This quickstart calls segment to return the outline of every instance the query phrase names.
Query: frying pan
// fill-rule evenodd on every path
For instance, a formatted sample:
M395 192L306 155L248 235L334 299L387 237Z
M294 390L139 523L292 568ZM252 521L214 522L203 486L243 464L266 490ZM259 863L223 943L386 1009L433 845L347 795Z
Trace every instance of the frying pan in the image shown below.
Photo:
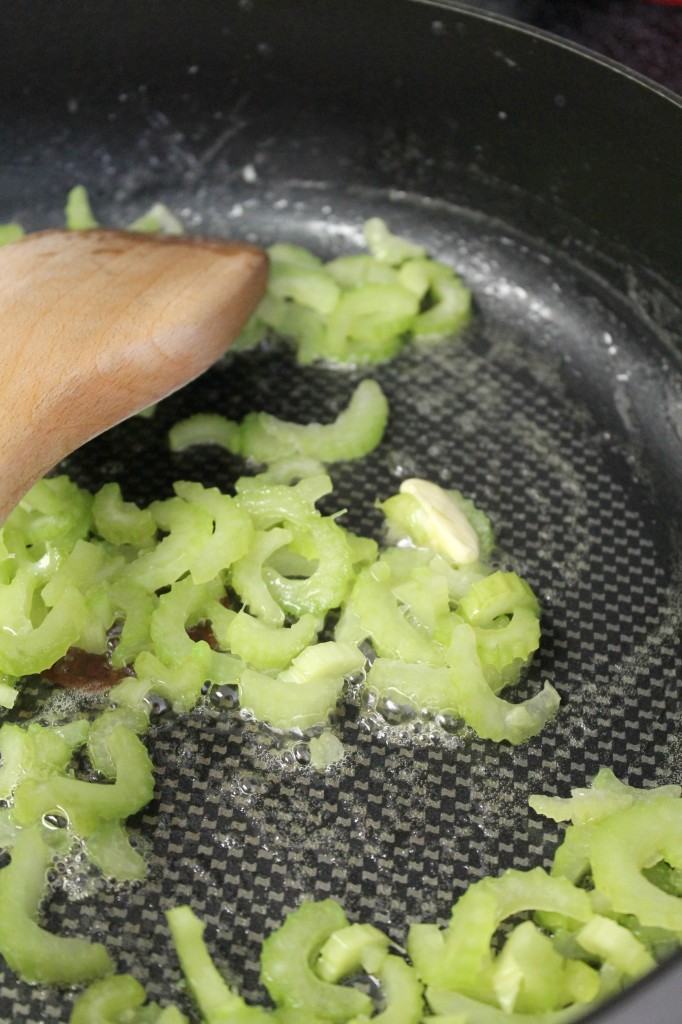
M682 107L675 97L614 65L526 28L452 4L389 0L250 0L72 2L30 0L2 8L0 215L31 228L60 224L67 189L83 182L103 223L123 224L158 198L168 202L191 231L303 243L325 257L358 250L363 219L376 214L457 268L476 293L474 321L457 344L411 349L375 373L388 394L393 414L385 443L364 465L336 468L337 499L353 529L377 530L373 501L395 491L402 475L420 475L463 490L492 515L502 563L523 571L543 600L543 640L520 696L551 678L564 702L558 720L521 748L493 745L453 728L390 719L351 701L334 724L348 751L345 762L325 775L306 767L304 742L275 736L241 717L222 693L180 721L159 707L149 742L158 773L157 798L134 824L152 867L144 885L117 891L77 861L56 865L46 925L106 941L121 970L133 970L155 999L176 997L179 972L163 921L163 908L186 901L207 921L207 938L217 962L250 999L264 998L256 977L260 942L302 898L334 896L354 919L373 921L400 943L411 920L446 921L453 901L468 882L503 869L549 863L560 832L526 808L531 792L566 793L606 765L631 784L682 781L680 739L680 497L682 493L682 188ZM80 450L63 468L88 487L118 478L128 498L143 501L168 494L173 480L188 477L229 488L240 468L230 456L206 449L171 457L164 441L169 424L195 410L215 410L236 417L255 407L294 419L330 418L344 405L359 376L353 372L296 368L274 340L254 356L233 356L161 406L152 420L132 420ZM678 957L589 1019L603 1024L678 1024L682 965ZM2 1020L64 1021L73 997L26 986L2 972L0 1006ZM50 721L96 698L48 694L29 683L14 718L38 713Z

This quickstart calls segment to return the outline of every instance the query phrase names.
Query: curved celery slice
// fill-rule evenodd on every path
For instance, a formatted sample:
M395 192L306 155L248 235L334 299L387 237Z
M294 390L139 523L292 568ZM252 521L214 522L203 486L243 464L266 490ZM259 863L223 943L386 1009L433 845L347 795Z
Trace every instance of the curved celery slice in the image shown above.
M88 737L89 726L86 720L80 720L67 728L42 726L37 723L30 723L26 728L6 721L0 728L0 754L2 761L0 768L0 799L8 800L17 785L25 779L45 779L56 773L65 771L76 748L82 745Z
M87 838L86 847L88 857L102 872L103 876L121 881L137 881L143 879L146 873L146 863L144 857L131 845L128 833L121 821L110 821L104 823Z
M298 621L288 628L271 627L243 611L233 618L226 632L225 638L230 650L254 668L259 670L282 669L287 665L306 647L313 643L322 625L322 620L310 614L303 615Z
M585 1006L573 1006L560 1010L529 1014L509 1012L500 1008L485 1003L458 992L444 991L435 986L426 989L426 1000L433 1013L432 1017L426 1017L430 1024L486 1024L567 1024L585 1013Z
M298 616L305 614L320 615L340 605L352 580L353 570L351 555L344 531L331 518L312 519L307 529L301 533L294 532L291 545L310 560L315 559L317 564L313 572L306 578L290 578L265 565L263 571L264 578L271 593L285 611Z
M589 1003L599 995L600 985L598 971L584 963L564 957L555 948L551 938L540 931L532 921L525 921L511 931L500 954L497 958L492 973L492 989L501 1008L508 1012L536 1013L559 1009L574 1003Z
M176 423L170 428L168 436L170 451L177 453L181 452L195 445L214 445L224 448L234 454L239 454L241 447L241 425L217 413L199 413Z
M276 299L288 299L324 315L330 314L338 302L340 290L333 277L322 266L304 266L302 262L290 262L277 258L271 260L267 292Z
M194 584L207 583L213 579L223 570L245 555L248 550L255 529L249 516L232 497L221 493L217 488L205 488L201 484L183 481L174 484L174 490L183 500L204 510L212 517L214 524L213 534L188 567Z
M522 703L512 704L496 696L487 683L477 652L476 635L472 627L466 623L454 626L450 645L445 658L450 668L459 711L464 720L482 738L500 742L505 740L513 744L518 744L537 734L558 711L560 700L559 695L549 683L545 683L543 690Z
M329 360L357 365L385 361L394 356L401 346L403 336L410 328L420 306L417 297L398 284L368 284L343 293L329 317L322 355Z
M381 657L376 657L366 677L365 683L368 690L380 697L390 699L400 703L408 702L410 706L442 712L457 713L457 706L449 670L445 666L437 667L421 663L410 663L400 660Z
M372 256L364 254L358 254L339 257L325 264L325 269L344 290L360 287L369 284L390 284L394 285L399 283L398 273L396 269L388 264L380 262Z
M449 266L427 258L407 261L400 269L399 274L400 283L418 296L421 304L428 307L416 316L412 325L412 332L416 338L443 338L460 330L468 321L471 311L471 293Z
M529 584L514 572L496 571L474 583L460 600L456 609L462 618L472 626L489 627L500 616L513 614L516 609L524 608L539 616L539 604Z
M602 768L594 778L589 788L572 788L570 798L553 797L535 793L529 799L529 804L537 813L557 821L571 821L576 826L600 820L612 814L625 809L634 803L642 801L646 802L663 797L679 798L682 793L682 786L670 785L641 789L627 785L619 781L611 770Z
M145 1004L146 994L142 985L131 975L114 975L94 982L76 998L68 1024L188 1024L188 1019L176 1006L170 1006L162 1009L155 1003Z
M284 624L285 617L284 612L271 593L264 578L264 564L275 552L289 544L292 539L292 532L277 526L267 531L257 531L247 554L232 566L230 572L232 585L245 605L252 614L270 626L278 627Z
M109 595L116 614L123 624L118 641L111 655L112 667L121 668L133 662L136 656L143 650L151 646L150 628L152 615L158 604L158 596L133 580L125 579L118 579L110 586Z
M674 867L682 868L682 800L660 797L649 802L639 801L627 809L603 819L594 826L589 845L590 862L595 889L606 895L617 913L635 915L643 925L663 928L676 933L682 933L682 901L658 888L643 876L642 869L662 860Z
M156 532L156 524L149 509L142 509L132 502L123 501L120 485L116 483L105 483L94 496L93 505L93 516L98 533L104 539L114 544L130 544L138 547L145 546L152 542Z
M586 923L593 914L588 893L577 888L565 879L552 877L539 867L527 872L508 870L496 879L486 878L470 886L453 907L450 923L444 933L430 925L412 926L408 938L408 952L422 980L435 987L463 992L477 998L488 988L493 963L491 941L500 923L508 917L529 910L553 911Z
M143 552L123 570L122 578L133 580L150 591L156 591L174 582L186 573L213 536L214 518L204 509L188 503L177 497L161 502L156 502L149 506L158 528L167 534L153 550Z
M538 648L540 640L540 623L537 614L529 608L519 607L514 610L509 621L503 625L494 628L474 627L478 654L489 684L495 692L517 681L520 671Z
M170 667L149 651L143 651L136 659L134 665L137 680L130 682L139 687L137 695L142 698L151 692L169 700L176 713L188 712L194 708L199 700L205 683L209 680L214 653L204 640L193 643L188 654ZM111 692L111 697L121 703L121 693L126 693L127 683L123 682Z
M379 562L360 572L350 596L350 605L357 616L362 631L371 637L374 648L380 656L410 662L421 662L435 666L444 665L444 652L424 630L420 630L408 621L391 589L388 568L384 563Z
M628 929L617 922L600 915L596 915L576 933L577 942L588 952L611 964L624 975L633 978L645 973L655 967L655 961L644 945Z
M290 667L274 677L247 668L242 673L238 683L241 706L252 713L259 720L284 730L297 728L303 730L326 720L340 697L346 677L362 669L365 658L354 645L335 642L325 642L308 647L294 659Z
M242 423L242 455L255 461L269 463L277 459L297 454L327 463L364 457L377 446L381 440L388 420L388 403L379 385L370 377L358 383L347 407L329 424L314 423L302 424L284 421L265 413L249 413Z
M327 474L323 473L317 476L303 478L293 485L280 484L271 482L264 483L260 474L256 477L241 477L236 484L237 494L236 501L241 509L251 517L256 528L262 530L281 524L294 527L306 527L320 515L315 508L316 501L332 491L332 482Z
M391 232L384 221L377 217L367 219L364 225L364 234L367 246L373 258L380 262L393 266L399 265L408 259L421 259L426 252L423 247Z
M18 677L40 673L65 655L70 647L76 643L87 625L88 610L83 595L75 587L67 587L56 604L47 613L42 622L29 632L13 635L0 628L0 671Z
M331 934L320 950L314 965L315 972L324 981L335 984L352 974L364 969L372 973L381 965L388 951L389 940L387 935L370 924L355 923L336 930Z
M159 597L158 604L150 619L149 631L155 655L170 667L194 655L196 644L187 633L187 629L210 619L213 606L223 607L218 604L224 594L224 587L219 579L198 585L188 576L172 584L171 589Z
M108 709L102 712L94 719L87 732L87 751L93 768L108 778L116 778L116 763L108 742L111 735L116 728L123 726L131 732L140 735L144 734L149 726L149 716L144 711L118 707Z
M43 840L39 827L25 828L20 832L13 847L10 864L0 870L0 905L3 909L0 919L0 952L11 968L26 981L41 984L68 986L87 982L112 972L112 964L104 946L81 939L61 937L46 931L37 922L40 906L45 893L46 875L53 853Z
M317 903L303 902L295 912L288 915L283 925L263 942L261 957L261 979L276 1005L297 1012L302 1020L317 1016L333 1024L345 1024L352 1018L363 1014L370 1015L373 1009L371 997L355 989L328 983L319 977L312 966L320 950L333 933L348 926L348 922L342 908L334 900L325 900Z
M111 732L106 742L116 767L116 781L112 784L98 784L56 774L45 780L26 779L14 791L14 815L19 824L28 825L42 818L44 814L57 809L67 817L74 832L83 837L90 835L104 822L128 817L141 809L152 799L154 786L151 762L144 746L135 734L121 725Z
M274 243L268 247L267 252L271 263L276 262L285 263L307 269L319 269L322 265L322 260L312 252L304 247L289 243Z

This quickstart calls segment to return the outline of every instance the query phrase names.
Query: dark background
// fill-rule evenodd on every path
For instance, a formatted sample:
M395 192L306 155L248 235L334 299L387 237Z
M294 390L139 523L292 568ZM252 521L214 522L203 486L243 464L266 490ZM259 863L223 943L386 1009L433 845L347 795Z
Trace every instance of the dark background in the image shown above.
M643 0L467 0L470 6L504 15L535 26L587 47L623 64L682 95L682 6L648 3Z

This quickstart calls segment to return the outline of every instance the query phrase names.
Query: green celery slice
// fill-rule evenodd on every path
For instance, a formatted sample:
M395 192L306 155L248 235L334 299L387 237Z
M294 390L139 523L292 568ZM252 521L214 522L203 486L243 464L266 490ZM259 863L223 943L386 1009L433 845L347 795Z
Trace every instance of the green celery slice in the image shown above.
M20 832L13 847L9 864L0 870L0 952L12 970L25 980L36 984L68 986L88 982L112 972L112 963L103 945L79 938L63 937L48 932L38 925L39 908L45 893L47 872L53 853L43 840L40 827L29 827Z

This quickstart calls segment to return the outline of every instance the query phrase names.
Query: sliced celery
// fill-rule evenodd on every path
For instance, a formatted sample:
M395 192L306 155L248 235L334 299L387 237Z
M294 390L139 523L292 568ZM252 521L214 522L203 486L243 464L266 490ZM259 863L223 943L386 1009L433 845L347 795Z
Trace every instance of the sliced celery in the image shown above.
M3 224L0 224L0 247L19 240L24 237L25 232L22 226L17 223L7 223Z
M66 224L67 229L81 231L98 227L99 223L93 215L87 189L82 185L77 185L72 188L68 194L65 212Z
M82 939L56 936L38 925L39 910L46 891L46 875L53 853L43 840L39 825L21 830L12 849L10 864L0 870L0 952L13 971L26 981L43 985L67 986L88 982L112 972L112 963L103 945Z
M458 709L465 722L474 729L479 736L496 742L507 741L513 744L522 743L539 732L558 712L560 697L550 684L546 683L541 691L522 703L513 704L496 696L487 683L478 653L475 630L465 622L454 627L446 658L451 674Z
M296 1011L304 1021L310 1017L318 1017L333 1024L346 1024L351 1018L371 1013L373 1008L370 997L356 989L328 983L319 977L312 966L322 948L334 932L347 927L348 922L341 907L331 899L316 903L303 902L295 912L288 915L283 925L263 942L261 957L261 979L276 1005Z

